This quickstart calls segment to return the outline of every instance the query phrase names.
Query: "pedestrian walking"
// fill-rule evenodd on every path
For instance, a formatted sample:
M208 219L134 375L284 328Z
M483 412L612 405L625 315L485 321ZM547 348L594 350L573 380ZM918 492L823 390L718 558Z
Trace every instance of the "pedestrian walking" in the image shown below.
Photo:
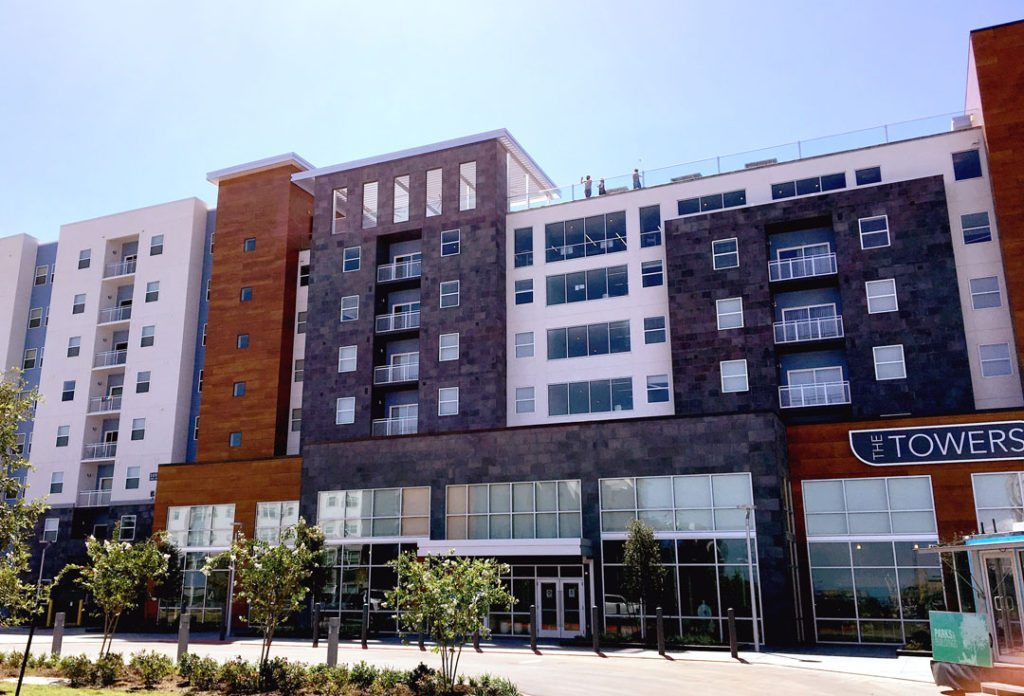
M586 176L582 178L580 183L584 185L584 192L586 198L590 198L592 194L592 180L590 175L586 175Z
M634 190L642 188L641 183L640 174L637 168L635 168L632 175L633 188Z
M603 178L602 177L599 181L598 190L598 194L600 195L604 195L606 194L606 190L605 183Z

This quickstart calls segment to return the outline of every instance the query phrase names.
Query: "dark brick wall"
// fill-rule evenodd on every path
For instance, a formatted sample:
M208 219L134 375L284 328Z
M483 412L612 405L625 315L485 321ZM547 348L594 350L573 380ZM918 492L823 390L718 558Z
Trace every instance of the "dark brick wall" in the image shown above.
M779 376L772 332L773 311L768 280L767 226L826 216L832 221L838 269L838 286L841 298L852 406L815 414L822 419L865 418L894 413L939 414L973 410L973 396L943 180L936 176L666 221L665 227L676 409L683 414L729 412L777 408ZM908 379L878 382L875 378L872 347L893 344L903 344ZM864 282L895 277L900 311L868 315ZM750 392L737 394L720 394L719 360L747 358ZM867 251L860 248L858 218L888 214L891 246ZM717 331L715 300L743 296L745 329ZM711 241L732 237L739 239L740 268L723 271L712 270ZM786 418L805 417L807 409L785 409Z
M785 428L776 416L768 412L712 417L646 419L480 431L447 435L424 435L385 440L374 440L305 446L301 505L304 518L316 520L318 491L360 488L431 485L431 538L444 539L445 487L450 484L566 479L581 479L583 536L590 539L596 557L600 559L600 534L598 480L606 477L712 473L746 471L752 473L767 630L773 641L787 639L793 621L792 596L785 539L785 514L781 507L782 490L787 474Z
M306 344L303 420L303 444L363 438L370 435L371 418L385 415L372 412L371 393L382 393L372 389L375 298L385 295L391 286L376 286L376 266L388 261L377 257L378 239L407 234L422 237L419 415L419 432L439 432L498 427L505 423L505 211L506 205L505 150L494 140L327 175L317 179ZM477 161L477 204L474 210L459 212L459 164ZM410 174L410 220L405 223L393 224L393 177ZM426 171L442 167L442 216L425 217ZM370 181L378 181L379 226L365 230L361 227L362 186ZM333 190L348 187L349 211L342 233L332 235ZM437 388L459 386L459 415L439 418L437 414ZM453 332L460 334L460 359L455 362L438 363L438 335ZM334 399L344 396L356 396L355 424L338 426L334 422ZM341 374L337 373L337 350L342 345L358 345L357 371ZM439 309L440 282L460 279L460 306ZM455 256L440 257L440 232L457 228L461 229L461 252ZM339 323L341 296L360 295L359 321ZM360 271L341 273L343 248L361 247Z

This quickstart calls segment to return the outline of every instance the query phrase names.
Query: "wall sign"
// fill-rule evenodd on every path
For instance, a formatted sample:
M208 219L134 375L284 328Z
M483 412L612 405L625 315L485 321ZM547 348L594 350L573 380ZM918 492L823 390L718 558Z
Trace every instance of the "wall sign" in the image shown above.
M988 667L994 665L988 629L984 614L929 611L929 615L934 661Z
M851 451L861 461L872 466L881 466L1011 460L1024 459L1024 421L1013 421L863 430L850 430L849 437Z

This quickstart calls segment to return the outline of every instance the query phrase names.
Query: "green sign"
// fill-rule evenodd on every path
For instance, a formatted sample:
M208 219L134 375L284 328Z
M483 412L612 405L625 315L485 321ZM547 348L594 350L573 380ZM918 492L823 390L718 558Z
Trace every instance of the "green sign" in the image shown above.
M978 666L990 667L994 664L985 614L930 611L931 632L933 659L937 661Z

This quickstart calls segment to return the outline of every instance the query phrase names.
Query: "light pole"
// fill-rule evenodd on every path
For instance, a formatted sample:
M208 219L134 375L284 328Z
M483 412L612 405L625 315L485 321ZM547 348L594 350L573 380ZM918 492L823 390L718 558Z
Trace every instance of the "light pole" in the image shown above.
M15 696L20 696L23 681L28 659L30 654L32 642L36 626L36 613L33 612L30 623L30 629L26 646L25 652L23 656L16 688ZM47 551L52 542L50 540L42 539L42 550L36 590L36 603L39 604L41 597L41 586L46 554Z
M750 598L753 623L752 623L754 642L754 648L756 652L760 652L760 635L758 623L758 615L757 598L751 539L752 525L752 515L757 506L751 505L742 505L737 507L745 511L745 535Z
M236 521L233 525L231 541L232 547L229 555L228 582L225 612L226 616L224 639L230 639L232 632L233 589L235 578L235 559L233 545L237 537L241 523Z

